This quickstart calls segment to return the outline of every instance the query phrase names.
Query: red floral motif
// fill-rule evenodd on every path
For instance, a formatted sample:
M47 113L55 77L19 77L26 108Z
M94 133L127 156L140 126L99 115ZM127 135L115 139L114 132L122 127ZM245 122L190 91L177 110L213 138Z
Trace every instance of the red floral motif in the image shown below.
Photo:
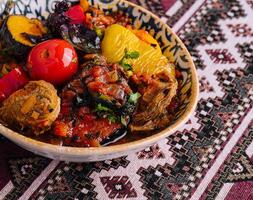
M220 2L212 2L211 5L212 3L212 8L220 9L224 9L224 5Z
M207 49L206 51L207 53L215 64L227 64L227 63L231 64L236 63L236 61L232 56L232 54L228 52L228 49L217 49L215 50L211 49Z
M253 0L247 0L247 2L251 7L253 10Z
M133 188L128 176L114 176L112 177L106 176L104 177L100 177L101 182L103 185L105 190L108 194L109 198L113 199L118 198L133 198L137 197L137 194L134 188Z
M233 112L218 112L217 114L223 122L226 122L230 120L233 114Z
M250 91L250 89L251 91L253 87L253 83L251 83L243 82L242 84L242 88L243 87Z
M249 24L229 24L227 25L231 30L233 34L235 34L236 37L241 36L245 37L248 36L253 36L253 32L251 28L247 25Z
M200 83L200 91L202 92L206 91L209 92L213 92L214 90L212 86L211 86L209 82L204 75L202 78L201 76Z
M139 159L154 159L165 158L165 157L164 153L160 150L160 148L157 144L155 145L150 147L145 149L145 150L142 151L137 153Z
M192 147L193 150L196 154L199 159L201 159L206 156L208 155L208 149L212 146L208 146L204 147Z
M175 195L182 190L182 184L179 184L169 183L168 182L167 187L173 194L174 195Z
M63 176L61 177L57 177L57 180L52 182L53 183L49 185L48 188L47 187L49 193L56 193L65 192L69 192L71 191L66 178Z
M192 121L190 119L185 123L188 124L192 124Z

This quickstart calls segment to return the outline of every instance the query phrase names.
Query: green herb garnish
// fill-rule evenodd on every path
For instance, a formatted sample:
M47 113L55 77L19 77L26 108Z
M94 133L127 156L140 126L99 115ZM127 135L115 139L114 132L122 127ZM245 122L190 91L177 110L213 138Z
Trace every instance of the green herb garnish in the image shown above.
M101 28L95 27L94 29L96 33L99 38L102 38L104 34L103 30Z
M102 112L100 111L108 112L112 112L112 110L110 108L106 107L101 104L97 104L96 109L95 107L95 112Z
M132 70L132 65L127 62L127 59L135 59L139 58L140 54L138 51L134 51L130 52L126 49L125 50L125 54L124 56L119 63L126 71Z
M126 62L124 58L122 61L121 60L119 64L127 71L132 70L132 65L131 65L127 63Z
M126 52L125 54L125 58L128 59L135 59L139 58L140 54L138 51L133 51L131 52Z
M128 100L128 102L133 104L137 104L138 100L141 96L141 94L137 92L132 94L131 94Z
M111 123L115 123L117 120L117 118L114 113L113 110L109 109L111 108L106 107L101 104L97 104L95 110L95 111L99 117L103 117L105 116Z
M122 125L127 126L127 123L124 117L122 115L121 117L121 121Z
M103 94L102 94L98 97L101 98L103 100L110 100L108 96Z
M108 117L108 119L111 123L115 123L117 121L117 117L116 116L112 114L108 114L107 119Z

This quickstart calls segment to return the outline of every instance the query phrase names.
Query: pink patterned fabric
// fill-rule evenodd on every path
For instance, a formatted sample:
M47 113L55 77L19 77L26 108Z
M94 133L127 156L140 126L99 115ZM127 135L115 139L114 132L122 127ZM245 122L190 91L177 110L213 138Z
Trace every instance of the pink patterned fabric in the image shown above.
M253 200L253 82L253 0L186 0L182 1L176 0L135 0L134 2L148 9L161 17L176 32L186 45L190 52L197 68L200 82L200 93L198 106L188 122L177 132L153 146L135 154L116 159L93 163L68 163L55 161L35 155L22 149L4 138L0 136L0 199L10 200L23 199L65 199L96 199L100 200L115 199L141 200L148 199L198 199Z

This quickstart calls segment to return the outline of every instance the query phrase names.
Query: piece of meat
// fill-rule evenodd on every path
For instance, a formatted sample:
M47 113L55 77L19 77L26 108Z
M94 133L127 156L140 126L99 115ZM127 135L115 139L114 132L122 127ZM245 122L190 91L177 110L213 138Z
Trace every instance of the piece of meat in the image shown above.
M46 131L49 130L52 124L58 116L60 109L60 99L57 95L57 91L54 86L47 82L43 81L30 81L24 88L17 91L13 93L10 97L5 100L0 108L0 116L1 120L11 126L21 126L21 128L27 128L34 132L33 133L37 135L42 134Z
M178 85L175 76L169 73L163 72L152 76L144 75L137 74L132 77L132 81L135 85L135 86L142 95L137 110L132 119L130 126L131 131L135 132L144 131L149 131L164 128L168 125L171 119L171 116L167 109L171 102L173 98L176 94Z

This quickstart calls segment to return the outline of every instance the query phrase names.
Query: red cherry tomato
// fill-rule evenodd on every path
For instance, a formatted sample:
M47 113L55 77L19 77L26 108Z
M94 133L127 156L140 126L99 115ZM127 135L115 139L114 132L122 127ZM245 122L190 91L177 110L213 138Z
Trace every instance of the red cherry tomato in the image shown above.
M41 43L35 46L31 51L28 57L27 67L30 77L35 80L44 80L49 82L55 85L59 85L63 84L70 79L77 72L78 66L78 59L77 54L73 46L64 40L57 39L53 39Z
M80 24L84 23L85 17L83 8L79 5L75 5L77 6L70 7L68 11L66 11L66 15L70 18L72 23L75 24Z

